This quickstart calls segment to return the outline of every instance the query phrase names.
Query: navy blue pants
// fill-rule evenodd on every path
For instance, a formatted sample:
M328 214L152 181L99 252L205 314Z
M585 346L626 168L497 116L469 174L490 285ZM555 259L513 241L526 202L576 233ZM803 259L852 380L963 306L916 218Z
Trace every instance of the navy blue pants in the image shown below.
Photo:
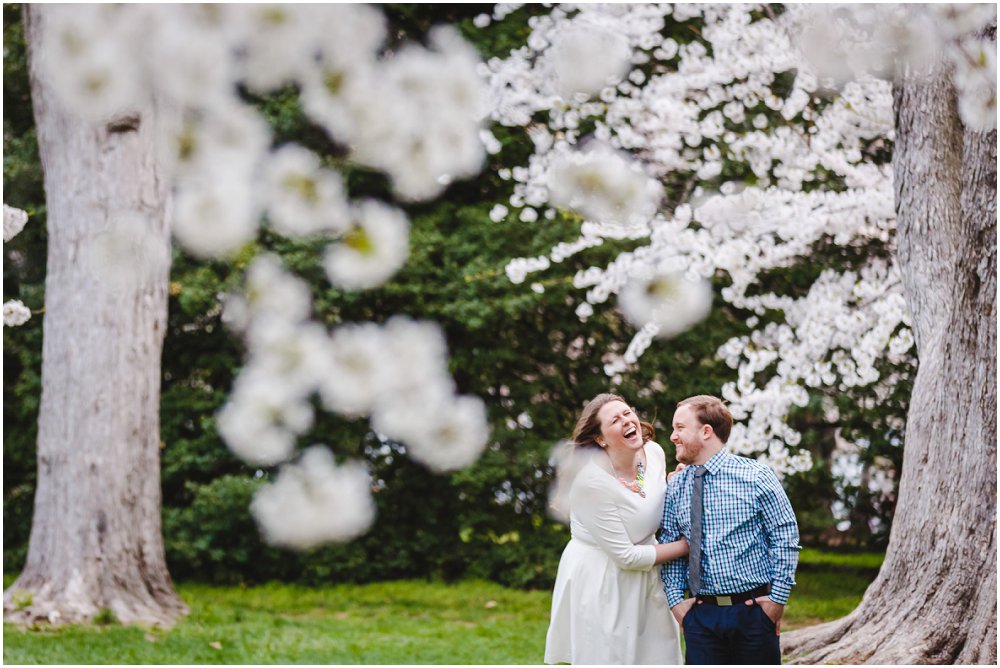
M709 664L767 664L776 665L781 663L780 642L774 624L759 605L748 606L744 603L728 606L718 606L705 603L694 605L684 617L683 624L686 646L686 664L704 665Z

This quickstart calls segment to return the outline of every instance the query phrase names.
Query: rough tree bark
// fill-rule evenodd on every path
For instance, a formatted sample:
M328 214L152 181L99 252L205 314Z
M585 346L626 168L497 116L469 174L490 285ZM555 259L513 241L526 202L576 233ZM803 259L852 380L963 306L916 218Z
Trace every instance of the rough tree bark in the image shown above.
M997 664L996 434L997 289L996 132L982 133L964 128L957 114L956 93L947 71L940 69L928 78L908 78L895 84L896 142L894 157L898 254L906 298L912 315L919 361L908 414L904 460L897 505L885 563L857 609L843 620L784 634L785 656L798 663Z
M122 622L167 625L188 609L176 594L167 570L161 532L159 433L160 360L165 329L169 271L168 184L155 161L155 116L151 105L108 125L85 122L62 106L47 82L39 78L38 47L52 5L26 5L25 12L33 102L46 191L48 246L41 396L38 439L38 479L27 563L19 578L4 594L4 621L66 623L86 620L108 609ZM112 281L94 267L96 242L116 220L137 221L150 252L143 256L141 270L123 281Z

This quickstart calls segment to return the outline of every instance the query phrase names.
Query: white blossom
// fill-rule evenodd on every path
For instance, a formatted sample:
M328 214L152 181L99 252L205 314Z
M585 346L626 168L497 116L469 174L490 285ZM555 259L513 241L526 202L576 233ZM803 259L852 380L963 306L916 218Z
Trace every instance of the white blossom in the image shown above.
M236 78L236 66L231 55L234 48L232 32L226 30L227 23L232 20L237 5L194 5L172 6L150 4L143 7L157 27L144 35L142 63L146 70L156 72L155 85L158 95L181 107L221 107L231 105L235 91L232 83ZM170 62L170 67L161 67L164 62Z
M409 455L426 465L432 470L442 472L462 468L474 462L485 448L489 435L485 406L479 398L468 396L451 396L429 390L421 396L402 397L386 402L377 409L372 419L372 425L377 431L397 440L405 440Z
M559 95L569 100L577 93L588 96L598 93L605 85L617 83L628 71L631 55L628 39L623 35L604 29L599 26L576 22L553 34L551 46L545 54L546 64L549 69L551 81Z
M354 206L351 213L352 227L339 242L328 247L324 257L324 267L331 282L339 287L354 290L371 288L380 285L395 273L405 262L408 252L409 222L402 211L375 200L368 200Z
M474 48L463 41L454 30L439 27L432 30L429 37L433 50L411 45L405 46L379 66L378 74L365 80L364 96L357 96L358 108L353 112L364 120L356 123L349 137L357 160L386 172L391 178L395 191L404 199L421 200L437 196L444 188L440 177L464 178L480 171L485 155L484 147L479 137L480 123L481 81L476 70L478 55Z
M128 8L114 5L60 5L48 14L51 18L42 34L43 41L38 50L40 70L66 106L78 114L92 120L105 120L134 108L149 92L143 82L138 59L131 54L137 35L135 16Z
M217 257L231 254L256 237L259 211L254 190L250 182L237 178L230 178L220 175L213 179L191 183L177 193L173 226L174 234L187 250L199 257Z
M267 542L273 545L302 550L309 549L325 543L348 541L364 533L373 523L375 516L375 505L371 493L371 479L363 465L353 462L337 465L330 450L321 446L314 446L305 450L297 462L285 464L281 468L274 483L259 489L254 495L250 508Z
M256 320L275 319L296 323L305 320L309 316L312 306L310 288L304 281L285 270L279 257L273 254L265 253L254 258L247 271L246 284L247 293L244 298L247 304L249 316Z
M962 120L971 128L985 132L996 128L997 114L997 74L996 67L997 45L996 40L988 41L974 38L964 40L955 46L951 56L955 66L955 79L959 94L959 110Z
M705 280L691 277L679 272L669 272L632 280L621 292L619 304L627 319L638 328L650 324L657 325L659 337L669 337L685 331L708 315L712 298L711 284Z
M28 220L28 214L23 210L7 205L5 202L3 206L4 218L4 223L3 242L9 241L15 236L22 231Z
M349 213L345 190L340 173L322 167L318 155L298 145L284 145L270 159L267 165L265 183L265 199L270 221L280 233L290 236L303 236L323 231L342 232L348 228Z
M324 67L335 68L344 71L373 62L386 37L387 31L386 18L380 9L373 5L344 3L340 4L326 5L312 17L316 22L315 30L319 37L320 62Z
M605 146L597 146L580 152L565 153L552 165L546 181L550 194L550 201L557 206L569 208L592 220L603 222L633 223L646 221L654 215L662 194L662 186L642 171L640 166L627 160L621 155Z
M22 325L30 319L31 315L31 311L19 300L9 300L3 304L3 322L5 327L14 327Z
M996 20L997 14L996 5L991 3L944 3L940 4L929 4L924 8L931 16L934 23L944 38L958 38L979 30Z
M386 348L388 343L381 327L373 323L342 325L331 334L330 363L327 372L320 385L320 394L326 407L339 413L349 416L368 415L385 390L385 386L395 370Z
M327 363L330 354L331 342L325 328L314 322L296 322L275 317L257 317L246 330L246 340L252 353L251 368L267 372L290 396L305 397L312 393L331 372Z
M446 340L440 326L432 322L415 321L405 316L393 316L384 324L385 340L385 356L393 362L393 368L386 378L387 386L396 394L404 393L417 397L427 391L452 392L455 386L447 371L448 357Z
M182 192L186 187L200 185L204 180L216 178L221 175L231 180L251 181L260 163L267 157L271 134L266 122L250 109L232 101L208 110L186 112L178 126L167 125L160 137L160 156L173 172Z
M500 204L496 204L490 211L489 216L490 220L494 222L499 222L505 218L508 214L508 210L506 206Z
M237 61L238 75L247 86L257 92L268 92L295 81L297 73L309 65L321 40L327 36L319 32L320 26L318 9L311 5L279 4L254 4L237 6L235 27L239 57ZM297 48L289 48L289 43L297 43Z
M248 365L241 372L226 403L216 416L217 430L233 453L249 464L271 466L289 458L294 450L297 435L303 433L312 426L314 416L312 406L302 398L296 395L264 369Z
M528 273L546 269L551 265L548 257L543 256L538 258L518 258L511 261L505 266L505 272L511 282L517 284L523 282Z

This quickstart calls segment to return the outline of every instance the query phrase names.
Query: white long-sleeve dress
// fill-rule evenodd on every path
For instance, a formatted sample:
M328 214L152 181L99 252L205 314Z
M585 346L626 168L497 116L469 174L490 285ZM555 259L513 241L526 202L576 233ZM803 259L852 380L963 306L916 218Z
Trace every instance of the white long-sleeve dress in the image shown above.
M678 627L663 592L659 566L655 566L655 533L661 523L666 483L664 453L658 444L648 441L644 447L647 464L644 497L626 488L609 472L593 461L586 463L576 475L569 493L571 538L561 557L555 584L544 661L548 663L595 664L682 664Z

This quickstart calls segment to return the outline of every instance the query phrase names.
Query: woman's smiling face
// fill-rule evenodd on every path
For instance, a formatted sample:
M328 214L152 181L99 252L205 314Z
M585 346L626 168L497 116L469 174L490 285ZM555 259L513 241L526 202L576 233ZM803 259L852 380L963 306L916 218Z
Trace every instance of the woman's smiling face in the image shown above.
M607 447L611 449L625 448L634 450L642 447L644 442L639 419L631 407L621 401L615 400L609 402L600 408L598 412L598 417L601 427L601 437Z

